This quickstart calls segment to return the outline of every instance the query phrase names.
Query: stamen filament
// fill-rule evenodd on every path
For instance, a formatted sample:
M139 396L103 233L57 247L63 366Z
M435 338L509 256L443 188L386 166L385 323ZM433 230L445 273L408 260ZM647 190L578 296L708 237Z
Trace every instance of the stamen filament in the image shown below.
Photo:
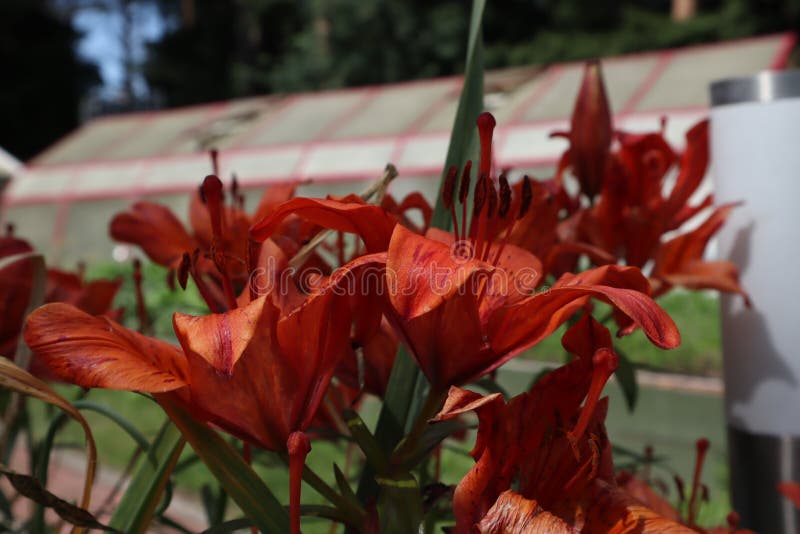
M694 526L697 515L697 502L700 486L700 478L706 454L710 444L707 439L701 438L696 442L697 455L693 477L692 488L689 500L687 522L689 526Z
M142 284L141 262L137 257L133 263L133 278L135 291L137 315L139 320L139 332L146 335L150 329L150 321L146 309Z
M466 239L467 229L467 203L471 178L471 173L472 161L468 160L466 163L462 172L459 194L459 201L462 205L461 222L461 231L460 240L464 241Z

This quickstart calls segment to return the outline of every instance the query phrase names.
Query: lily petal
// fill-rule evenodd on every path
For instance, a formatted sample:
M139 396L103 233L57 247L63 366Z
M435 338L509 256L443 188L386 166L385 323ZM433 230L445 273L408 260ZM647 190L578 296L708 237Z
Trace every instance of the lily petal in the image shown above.
M527 499L511 490L507 490L500 495L495 503L477 526L477 530L482 534L577 534L581 532L569 525L560 518L541 509L536 501Z
M582 531L591 534L626 534L630 533L643 534L697 534L694 530L663 517L643 505L624 491L598 479L595 483L593 495L588 499L589 507L587 512L586 525Z
M68 304L55 303L44 305L33 312L24 326L25 341L31 349L55 375L64 380L87 388L94 387L149 392L167 392L186 386L188 373L186 360L180 349L159 340L147 337L125 328L111 320L103 317L94 317Z
M550 289L536 294L521 302L495 313L489 324L489 337L492 341L492 350L505 355L501 363L536 343L554 331L591 297L611 304L640 326L651 341L661 348L673 348L680 344L680 335L674 322L649 296L649 284L637 268L610 265L583 272L578 275L565 275Z
M142 248L151 260L161 265L172 268L177 268L184 252L192 252L197 245L181 223L169 209L156 203L143 201L135 203L129 211L117 214L112 220L110 226L110 234L114 240L137 245Z
M173 319L175 333L187 354L191 352L203 359L220 373L230 377L236 364L253 338L265 305L267 296L256 299L246 306L223 313L200 316L192 316L176 312Z
M326 228L356 234L362 238L368 252L381 252L387 250L392 231L396 223L395 219L378 206L367 204L357 197L346 197L346 201L305 198L295 198L277 207L270 216L255 223L250 230L250 237L257 241L263 241L270 237L284 219L293 214Z

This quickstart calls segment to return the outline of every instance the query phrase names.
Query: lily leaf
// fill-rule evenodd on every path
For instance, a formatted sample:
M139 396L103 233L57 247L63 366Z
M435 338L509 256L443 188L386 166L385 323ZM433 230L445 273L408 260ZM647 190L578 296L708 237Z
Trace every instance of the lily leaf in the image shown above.
M454 420L440 422L429 425L416 447L414 452L404 464L405 468L410 469L414 467L421 461L438 445L445 439L455 433L470 428L468 425L456 419Z
M181 434L175 426L167 421L150 447L146 458L142 458L135 474L112 518L111 525L127 533L142 533L146 532L185 443Z
M274 495L236 450L216 432L205 425L197 421L168 394L158 394L157 399L197 454L221 484L229 495L252 521L255 526L266 533L282 534L289 531L289 515Z
M416 412L415 407L419 405L420 400L415 401L415 393L418 389L418 383L426 382L417 365L405 347L401 345L398 352L390 377L375 432L375 437L382 451L392 451L403 437ZM370 463L364 468L357 492L359 499L364 502L378 491L378 487L374 479L375 471Z
M379 508L381 512L381 533L414 534L418 532L423 516L421 504L422 500L419 486L415 478L409 472L388 478L380 477L377 480L381 488L381 496L379 500Z
M633 413L638 399L638 383L636 377L636 366L624 352L615 347L615 351L618 357L618 367L615 373L619 384L622 390L629 411Z
M91 491L94 479L97 460L96 445L90 428L87 422L77 409L45 383L21 368L6 358L0 357L0 388L5 388L24 395L31 396L58 407L82 426L87 442L87 465L83 492L79 507L85 510L89 508L91 500Z
M448 230L451 224L450 215L444 207L441 193L447 171L453 164L460 169L477 149L478 145L475 124L483 108L483 55L482 20L486 0L473 0L466 58L464 82L452 130L435 209L431 221L431 226ZM375 432L375 436L383 451L391 451L402 439L407 429L419 411L425 394L426 382L415 362L406 349L401 346L394 364ZM363 470L357 493L362 502L378 490L372 467L368 465Z
M476 121L483 109L484 73L483 56L482 21L486 0L473 0L464 77L464 83L454 121L444 168L442 173L437 201L431 221L431 226L449 230L452 223L450 215L444 207L442 200L442 192L447 172L451 165L461 169L469 158L477 154L478 144L476 128Z
M99 522L91 513L60 498L45 489L38 480L34 477L17 473L4 465L0 464L0 472L6 477L17 492L27 498L47 508L54 510L61 519L77 527L96 529L109 532L121 532Z
M387 464L386 456L375 438L370 432L366 425L358 413L352 410L344 410L343 416L353 439L365 455L367 462L379 473L385 471Z

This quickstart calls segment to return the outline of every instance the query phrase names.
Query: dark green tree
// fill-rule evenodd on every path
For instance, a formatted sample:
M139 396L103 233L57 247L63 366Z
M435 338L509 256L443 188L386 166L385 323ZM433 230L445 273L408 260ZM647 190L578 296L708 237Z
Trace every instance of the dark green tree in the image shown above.
M295 91L389 82L461 73L470 2L459 0L159 0L177 14L191 6L191 25L176 15L174 29L152 46L146 72L150 84L166 96L167 104L176 105L270 92ZM610 0L591 2L572 0L506 0L487 3L484 27L488 68L581 59L699 43L796 28L800 19L800 0L697 0L697 15L685 21L671 20L671 0Z
M68 21L64 21L53 11L45 0L1 0L0 5L0 70L3 82L0 88L0 145L20 159L28 159L74 128L79 123L79 109L81 98L99 79L96 67L79 58L75 46L80 36Z

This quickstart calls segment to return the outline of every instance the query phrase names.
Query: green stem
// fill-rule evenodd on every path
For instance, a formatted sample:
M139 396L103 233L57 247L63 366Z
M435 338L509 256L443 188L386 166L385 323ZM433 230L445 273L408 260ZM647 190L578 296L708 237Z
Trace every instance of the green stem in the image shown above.
M428 426L428 422L440 409L447 395L447 391L441 391L431 388L429 391L411 430L404 440L400 442L392 455L390 464L396 467L403 466L409 457L413 454L426 430Z
M364 510L355 503L341 495L329 485L306 464L303 469L302 476L303 480L308 484L316 491L334 505L350 519L354 526L360 525L363 521L365 514Z

